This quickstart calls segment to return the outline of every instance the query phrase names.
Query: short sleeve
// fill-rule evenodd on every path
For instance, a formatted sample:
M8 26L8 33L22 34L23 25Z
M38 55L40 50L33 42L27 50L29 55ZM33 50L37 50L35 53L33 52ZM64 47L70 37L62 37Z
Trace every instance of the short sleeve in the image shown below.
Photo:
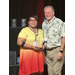
M25 38L26 38L26 32L25 28L23 28L18 35L18 37Z
M65 26L63 22L62 24L61 35L61 37L65 37Z

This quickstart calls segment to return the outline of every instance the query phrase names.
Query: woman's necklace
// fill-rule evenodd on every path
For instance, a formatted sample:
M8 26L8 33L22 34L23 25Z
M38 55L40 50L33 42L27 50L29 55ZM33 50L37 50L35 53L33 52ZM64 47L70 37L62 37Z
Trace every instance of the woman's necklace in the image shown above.
M30 29L34 32L35 36L35 41L36 39L37 35L38 37L38 32L37 27L35 32L30 26L29 26Z

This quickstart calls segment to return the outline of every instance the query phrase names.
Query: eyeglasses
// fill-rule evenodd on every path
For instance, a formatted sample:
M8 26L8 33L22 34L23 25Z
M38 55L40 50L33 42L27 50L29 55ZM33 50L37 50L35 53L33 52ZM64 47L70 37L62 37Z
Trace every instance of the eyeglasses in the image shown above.
M36 20L31 20L31 19L28 21L38 21Z

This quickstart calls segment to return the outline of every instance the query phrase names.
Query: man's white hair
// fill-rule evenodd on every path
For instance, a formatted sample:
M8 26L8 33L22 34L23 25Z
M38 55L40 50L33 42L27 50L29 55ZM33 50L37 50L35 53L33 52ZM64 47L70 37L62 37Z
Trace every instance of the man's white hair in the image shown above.
M45 9L44 10L47 8L51 8L54 13L55 11L53 7L54 6L47 6L43 8Z

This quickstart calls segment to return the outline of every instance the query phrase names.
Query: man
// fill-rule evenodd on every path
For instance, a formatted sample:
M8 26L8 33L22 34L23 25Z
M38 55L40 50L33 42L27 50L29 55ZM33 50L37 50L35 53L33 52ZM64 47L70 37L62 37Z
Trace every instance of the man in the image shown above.
M42 27L44 34L45 43L46 51L46 59L48 70L48 75L61 75L61 71L63 66L64 58L64 56L65 52L64 54L65 40L65 26L63 22L64 21L62 21L54 16L54 12L55 14L54 9L52 6L46 6L44 9L44 13L46 20L45 19L42 25Z

